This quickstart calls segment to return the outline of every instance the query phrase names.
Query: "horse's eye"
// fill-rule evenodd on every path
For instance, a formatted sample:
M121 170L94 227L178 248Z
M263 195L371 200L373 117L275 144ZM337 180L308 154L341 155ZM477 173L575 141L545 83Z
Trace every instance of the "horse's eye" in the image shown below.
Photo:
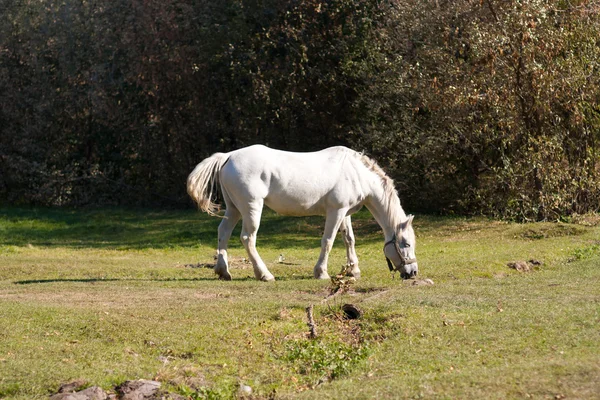
M405 246L407 248L411 247L410 243L406 243Z

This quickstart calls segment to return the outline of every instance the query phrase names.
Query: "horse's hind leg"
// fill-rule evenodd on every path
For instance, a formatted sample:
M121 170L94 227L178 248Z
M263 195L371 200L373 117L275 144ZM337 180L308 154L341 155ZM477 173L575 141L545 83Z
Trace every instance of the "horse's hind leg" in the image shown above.
M351 223L351 216L346 216L343 220L340 228L343 239L346 247L347 255L347 267L350 269L346 272L357 278L360 278L360 270L358 266L358 260L355 248L355 239Z
M219 279L227 280L231 280L231 276L228 269L227 252L228 242L235 226L241 217L240 212L231 204L227 204L227 206L224 219L221 222L218 229L218 239L217 262L214 268L215 273L219 274Z
M253 201L244 212L243 219L243 225L241 235L241 240L253 265L255 277L259 280L264 281L272 281L276 279L270 272L261 258L256 249L256 241L257 233L259 228L263 205L263 201Z

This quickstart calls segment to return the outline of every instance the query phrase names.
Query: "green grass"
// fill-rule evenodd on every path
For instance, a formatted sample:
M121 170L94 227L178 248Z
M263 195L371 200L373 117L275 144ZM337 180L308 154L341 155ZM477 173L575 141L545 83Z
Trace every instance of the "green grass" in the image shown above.
M515 224L482 219L418 216L414 219L421 278L433 279L435 286L417 286L390 276L382 252L383 236L368 213L361 211L354 220L362 276L349 293L322 302L329 292L329 282L312 280L312 267L318 257L323 218L285 218L266 212L258 238L259 251L278 281L271 283L256 282L250 265L234 262L233 282L218 281L210 269L188 267L184 264L212 262L219 220L194 211L68 210L0 208L0 398L41 399L56 391L60 384L79 378L108 390L128 379L159 379L166 390L193 398L235 398L240 381L252 387L254 398L420 398L443 399L567 398L596 399L600 389L600 227L563 223ZM520 273L505 266L508 262L533 259L544 262L532 273ZM339 271L346 258L340 237L330 257L330 274ZM344 321L340 308L343 303L355 303L364 313L360 320ZM318 339L308 339L305 308L314 303ZM231 240L230 256L239 261L245 254L238 240L239 226ZM285 265L276 262L280 253L286 255Z

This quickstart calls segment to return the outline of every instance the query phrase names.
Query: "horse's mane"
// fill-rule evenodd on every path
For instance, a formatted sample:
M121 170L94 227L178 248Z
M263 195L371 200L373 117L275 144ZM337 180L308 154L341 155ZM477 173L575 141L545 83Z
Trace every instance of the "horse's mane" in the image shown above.
M407 219L406 215L401 205L400 201L394 182L374 160L362 153L357 153L361 162L372 172L380 178L384 192L383 204L387 211L395 229L398 230L401 223Z

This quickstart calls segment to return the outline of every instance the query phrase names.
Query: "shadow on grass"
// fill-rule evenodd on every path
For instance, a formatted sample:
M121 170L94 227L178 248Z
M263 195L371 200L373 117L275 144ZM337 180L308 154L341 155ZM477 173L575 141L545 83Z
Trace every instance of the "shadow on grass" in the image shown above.
M14 281L13 284L18 285L44 284L53 283L86 283L109 282L190 282L213 281L218 281L218 277L199 277L197 278L64 278L44 279L24 280ZM283 276L275 278L278 281L314 280L314 279L311 275L302 276L295 275L291 276ZM237 278L233 277L232 282L259 282L253 277L245 277ZM260 284L268 285L270 283L260 282Z
M184 248L202 245L216 247L219 218L210 217L195 210L164 211L144 210L107 209L78 210L23 208L1 208L0 213L0 246L29 246L113 249L122 250ZM293 247L304 249L319 248L324 224L324 217L296 217L280 216L265 208L258 237L258 241L276 249L283 249ZM368 212L364 210L355 215L355 233L359 242L382 240L381 231ZM238 239L242 223L238 223L230 241L230 248L242 248ZM336 240L336 245L342 246L341 240Z
M200 277L198 278L161 278L159 279L155 278L149 279L151 278L66 278L44 279L26 280L14 281L12 284L21 285L53 283L68 282L86 283L107 282L183 282L206 281L217 280L214 278L210 278Z

